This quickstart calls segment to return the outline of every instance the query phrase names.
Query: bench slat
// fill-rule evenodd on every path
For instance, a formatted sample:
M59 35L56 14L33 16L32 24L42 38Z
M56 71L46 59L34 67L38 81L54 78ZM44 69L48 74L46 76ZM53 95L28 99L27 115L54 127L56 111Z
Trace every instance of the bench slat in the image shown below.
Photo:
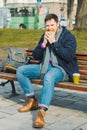
M87 75L87 70L80 70L80 74L85 75Z
M82 83L76 84L78 85L71 83L73 82L62 82L55 85L55 86L60 88L64 88L73 90L86 91L87 91L87 81L86 83ZM42 81L39 79L34 79L30 81L34 84L37 84L42 85Z
M85 61L83 60L87 61L87 56L79 56L78 54L77 58L78 60L82 60Z
M79 65L79 69L82 70L87 70L87 65Z
M0 78L3 79L12 80L17 81L16 75L14 74L8 73L0 72Z
M87 61L82 61L78 60L78 64L81 65L86 65L87 67Z
M83 91L87 92L87 84L80 83L76 85L72 84L74 83L69 83L69 81L67 85L67 83L60 83L55 86L57 87L64 88L74 90Z
M87 76L81 75L80 78L80 80L86 80L87 83Z
M80 82L83 83L87 84L87 78L86 80L82 79L84 80L80 79Z

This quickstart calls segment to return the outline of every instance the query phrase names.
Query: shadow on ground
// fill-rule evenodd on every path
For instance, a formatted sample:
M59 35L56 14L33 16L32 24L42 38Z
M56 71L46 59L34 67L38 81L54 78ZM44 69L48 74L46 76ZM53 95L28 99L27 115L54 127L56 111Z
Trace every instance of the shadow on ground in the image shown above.
M51 105L58 106L70 109L82 111L86 113L87 113L87 93L85 92L81 92L69 90L63 89L55 88L54 96L52 100ZM23 105L26 99L26 98L23 92L18 84L18 81L16 84L17 88L16 86L16 90L18 94L18 95L13 97L9 97L9 96L11 93L11 88L10 84L9 84L4 87L1 87L0 85L0 96L13 101L18 103L19 105ZM36 96L38 99L39 101L41 90L41 86L37 85L39 86L33 85L34 87L35 92Z

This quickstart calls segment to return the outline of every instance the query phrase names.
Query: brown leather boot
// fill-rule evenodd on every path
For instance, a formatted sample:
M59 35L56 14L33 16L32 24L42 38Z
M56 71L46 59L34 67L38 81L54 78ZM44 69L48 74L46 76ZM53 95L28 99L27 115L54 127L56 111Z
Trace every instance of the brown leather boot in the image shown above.
M45 111L41 109L41 110L38 111L35 122L34 123L34 128L42 128L44 125L44 119L46 112Z
M27 104L17 110L20 112L27 112L31 110L34 110L38 108L38 101L33 99L29 99L27 102Z

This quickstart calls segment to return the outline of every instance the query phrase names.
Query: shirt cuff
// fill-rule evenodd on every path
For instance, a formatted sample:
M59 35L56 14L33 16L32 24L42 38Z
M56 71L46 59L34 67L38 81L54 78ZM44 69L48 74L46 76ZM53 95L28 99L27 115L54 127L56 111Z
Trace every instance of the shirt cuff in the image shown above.
M41 48L45 48L46 46L42 44L41 43Z

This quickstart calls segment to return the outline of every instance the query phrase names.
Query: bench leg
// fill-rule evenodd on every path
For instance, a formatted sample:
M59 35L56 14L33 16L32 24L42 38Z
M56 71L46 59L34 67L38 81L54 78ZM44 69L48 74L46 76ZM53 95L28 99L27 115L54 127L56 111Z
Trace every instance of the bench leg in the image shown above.
M12 88L12 92L10 96L9 95L9 99L11 97L17 96L18 94L16 92L14 81L7 80L7 81L1 83L0 86L6 86L4 85L10 82Z
M11 83L12 91L12 95L14 96L18 95L16 92L14 81L8 81Z

